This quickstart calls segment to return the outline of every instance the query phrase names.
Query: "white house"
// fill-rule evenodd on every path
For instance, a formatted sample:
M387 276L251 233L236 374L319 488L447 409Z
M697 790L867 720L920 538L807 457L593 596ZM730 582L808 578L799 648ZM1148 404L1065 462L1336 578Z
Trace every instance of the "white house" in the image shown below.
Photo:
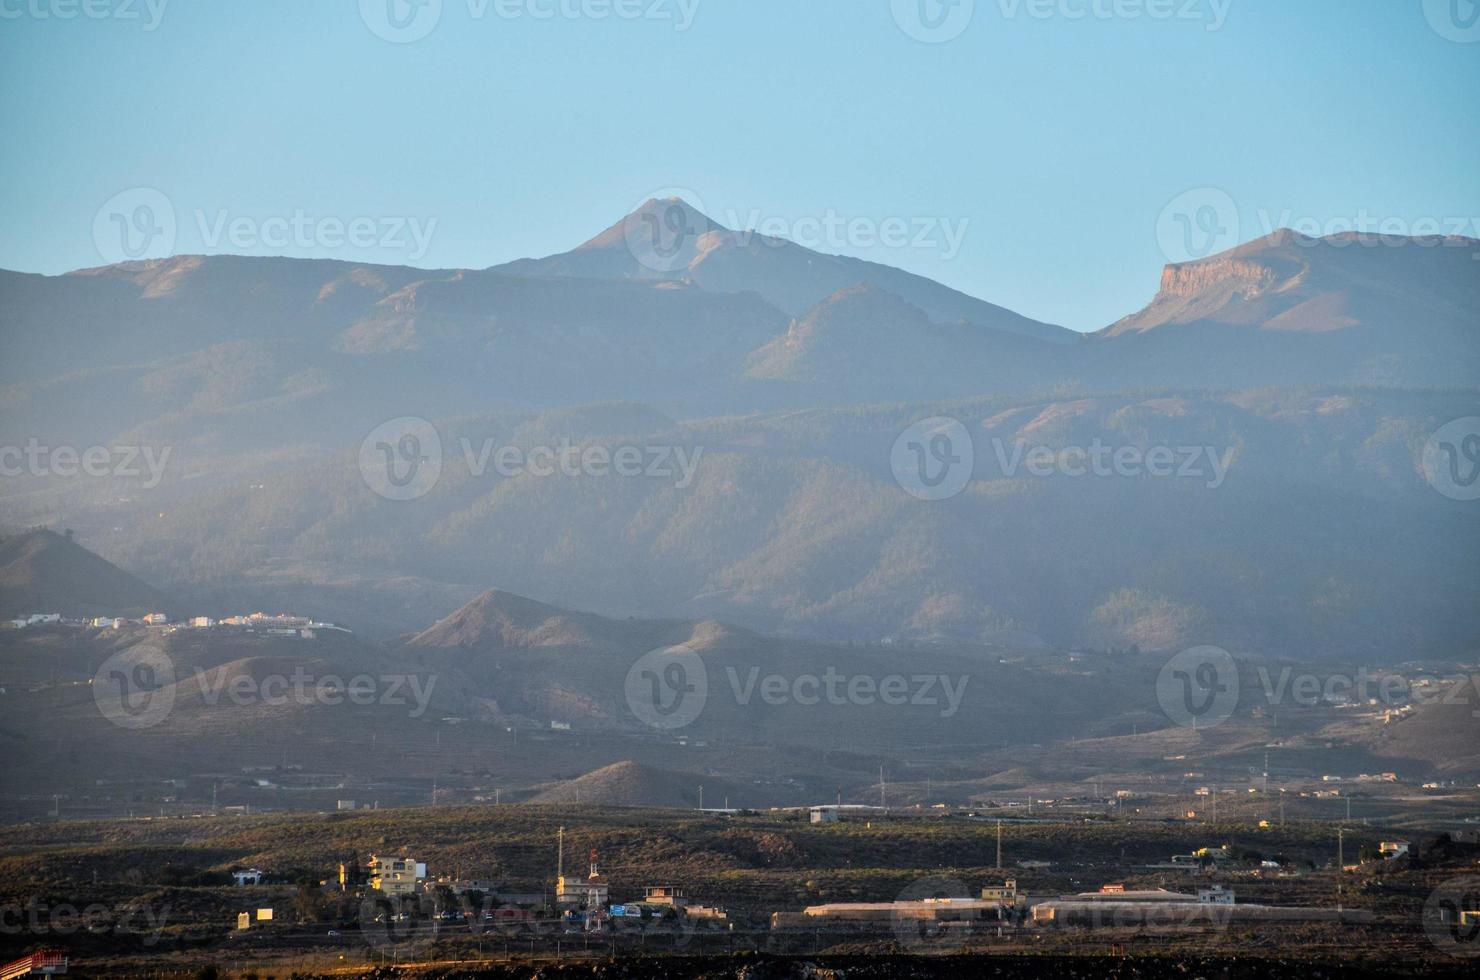
M253 868L232 872L236 887L254 886L262 884L263 873L260 869Z

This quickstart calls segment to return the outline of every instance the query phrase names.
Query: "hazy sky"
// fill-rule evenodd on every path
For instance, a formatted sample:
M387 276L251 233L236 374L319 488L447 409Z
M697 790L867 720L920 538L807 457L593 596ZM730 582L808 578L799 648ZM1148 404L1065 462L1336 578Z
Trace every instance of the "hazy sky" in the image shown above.
M252 0L0 0L0 267L50 273L111 261L130 221L160 250L299 255L428 266L481 266L570 248L656 192L682 193L723 223L757 223L809 245L901 266L1037 318L1091 330L1149 300L1163 263L1284 225L1337 230L1364 217L1393 231L1459 231L1480 238L1480 23L1472 0L960 0L955 7L923 0L530 0Z

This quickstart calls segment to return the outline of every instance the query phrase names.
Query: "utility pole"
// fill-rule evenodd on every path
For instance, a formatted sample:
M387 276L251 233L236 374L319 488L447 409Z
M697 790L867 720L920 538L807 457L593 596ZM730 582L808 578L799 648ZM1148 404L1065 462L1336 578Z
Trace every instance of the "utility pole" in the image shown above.
M1002 868L1002 823L999 817L996 823L996 870L1000 871Z
M563 841L564 829L562 825L558 830L558 844L557 877L563 877Z
M1344 827L1338 829L1338 857L1337 880L1337 907L1339 913L1342 909L1342 876L1344 873Z
M698 788L698 809L702 812L704 808L703 805L703 787L701 783Z

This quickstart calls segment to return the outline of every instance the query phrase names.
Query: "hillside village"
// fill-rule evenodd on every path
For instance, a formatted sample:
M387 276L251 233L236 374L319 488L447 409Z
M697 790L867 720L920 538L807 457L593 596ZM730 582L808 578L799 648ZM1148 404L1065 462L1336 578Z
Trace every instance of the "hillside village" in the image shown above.
M87 618L66 617L58 613L32 613L7 620L5 627L19 630L42 626L52 626L74 629L120 629L136 626L145 627L166 634L181 630L207 630L219 628L233 628L276 636L296 636L312 640L320 630L332 630L348 634L354 631L333 623L317 621L311 617L288 613L268 614L260 611L248 614L235 614L220 618L203 615L190 616L175 622L164 612L152 612L137 618L102 616Z

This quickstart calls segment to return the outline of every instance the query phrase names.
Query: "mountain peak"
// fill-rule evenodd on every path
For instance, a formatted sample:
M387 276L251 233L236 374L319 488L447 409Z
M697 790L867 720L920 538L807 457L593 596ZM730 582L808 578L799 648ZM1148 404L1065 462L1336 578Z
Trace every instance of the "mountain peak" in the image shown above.
M680 250L702 235L715 231L729 231L678 195L661 198L649 198L634 210L595 236L575 248L573 252L642 246L649 243L657 250L662 250L664 241L676 242Z
M44 528L0 538L0 613L6 616L40 612L68 615L138 615L159 610L167 605L166 599L153 588L74 541L71 537Z
M1315 238L1289 228L1282 228L1218 254L1164 266L1158 293L1147 307L1101 331L1100 336L1114 336L1188 324L1239 326L1286 333L1324 333L1362 326L1404 333L1403 325L1414 319L1414 310L1424 310L1428 323L1457 326L1473 305L1472 250L1465 239L1341 233Z

